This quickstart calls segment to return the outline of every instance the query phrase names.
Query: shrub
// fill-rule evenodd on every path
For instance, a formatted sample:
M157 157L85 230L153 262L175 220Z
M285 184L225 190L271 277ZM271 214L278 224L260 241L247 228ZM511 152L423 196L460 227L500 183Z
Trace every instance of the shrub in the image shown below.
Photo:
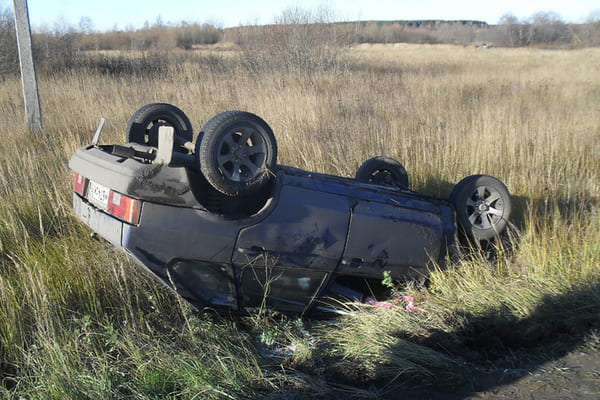
M148 54L143 54L138 57L129 57L121 55L115 56L98 55L80 56L72 67L72 69L84 69L93 72L116 77L123 76L148 76L153 77L161 75L167 72L168 68L168 64L165 60L169 59L168 55L156 52L152 52Z
M11 10L7 8L5 9L0 9L0 77L12 74L19 74L19 63L14 20Z
M274 25L262 27L245 27L239 28L235 39L242 49L246 66L251 70L255 72L262 70L270 71L277 70L311 72L318 70L334 70L342 68L342 56L344 49L352 42L350 31L347 27L341 24L328 23L326 12L322 11L316 13L298 8L291 8L284 12Z
M61 29L57 27L52 31L44 32L33 35L33 51L34 57L37 67L40 72L51 73L71 69L77 62L76 58L81 49L82 45L81 36L72 28Z
M176 46L183 49L191 49L193 45L214 44L220 41L221 37L221 32L214 26L207 24L203 24L201 25L196 23L190 24L183 22L175 29L176 33Z

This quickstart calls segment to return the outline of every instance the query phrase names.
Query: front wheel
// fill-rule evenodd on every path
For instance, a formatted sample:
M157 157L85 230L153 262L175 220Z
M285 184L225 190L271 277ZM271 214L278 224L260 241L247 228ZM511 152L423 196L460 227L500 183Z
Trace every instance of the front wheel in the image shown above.
M458 226L468 238L477 241L486 241L495 238L506 229L511 210L511 198L508 190L504 184L496 178L486 175L474 175L463 179L454 187L449 199L456 209Z

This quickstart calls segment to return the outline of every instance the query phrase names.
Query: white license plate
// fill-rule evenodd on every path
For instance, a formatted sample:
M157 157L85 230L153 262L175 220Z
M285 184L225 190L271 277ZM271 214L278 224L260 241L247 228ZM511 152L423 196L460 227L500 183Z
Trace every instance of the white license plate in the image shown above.
M89 200L96 205L103 208L107 208L108 204L110 189L93 181L89 181L88 189L87 194Z

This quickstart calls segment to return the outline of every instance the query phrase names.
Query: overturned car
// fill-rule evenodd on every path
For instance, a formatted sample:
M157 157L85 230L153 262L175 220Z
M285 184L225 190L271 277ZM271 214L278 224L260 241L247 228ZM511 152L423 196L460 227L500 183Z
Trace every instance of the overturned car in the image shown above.
M354 283L367 279L381 279L385 270L394 278L420 278L432 263L443 265L447 259L459 256L461 242L491 241L506 229L511 207L511 198L504 184L489 175L472 175L462 180L454 188L448 200L411 192L405 167L391 158L376 157L366 161L358 170L355 179L310 172L277 164L277 146L273 132L266 122L256 115L241 111L226 111L206 122L194 145L191 123L182 110L170 104L152 103L141 108L132 116L127 127L127 143L123 145L99 145L100 125L91 144L76 151L68 164L75 172L73 204L76 215L97 234L128 253L196 308L241 311L265 305L287 312L306 312L327 308L323 300L334 294L352 296Z

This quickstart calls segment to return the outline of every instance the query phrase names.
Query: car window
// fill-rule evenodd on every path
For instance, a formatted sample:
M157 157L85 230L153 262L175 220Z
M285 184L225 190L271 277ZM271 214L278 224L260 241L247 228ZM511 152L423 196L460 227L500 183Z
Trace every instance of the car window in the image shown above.
M219 307L236 307L235 284L229 272L229 267L225 265L215 264L205 262L189 260L178 260L170 265L168 269L170 274L170 278L176 286L179 293L184 297L190 297L194 300L193 304L200 302L210 306Z
M279 310L291 312L302 312L309 304L320 288L327 276L324 272L305 269L294 269L275 267L261 267L247 266L242 268L240 273L241 291L244 307L274 306Z

